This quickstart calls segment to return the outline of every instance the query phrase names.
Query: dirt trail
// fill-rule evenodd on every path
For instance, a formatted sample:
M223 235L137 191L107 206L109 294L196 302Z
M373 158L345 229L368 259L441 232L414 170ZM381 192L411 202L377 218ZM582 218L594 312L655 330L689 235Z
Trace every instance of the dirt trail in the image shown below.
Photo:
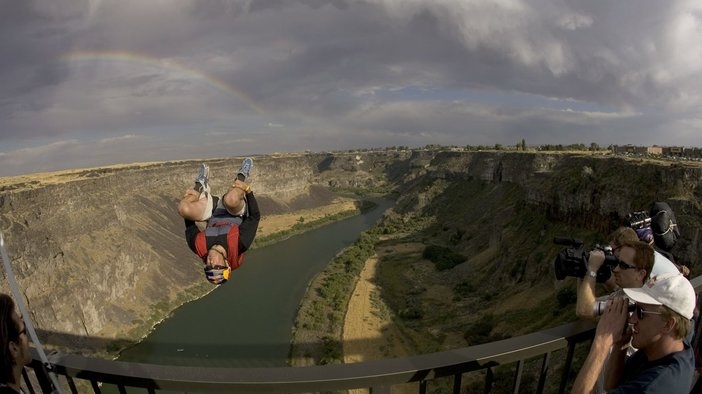
M403 340L402 334L392 322L387 308L380 299L378 287L374 283L377 271L378 257L372 257L366 261L349 303L345 318L343 333L343 343L344 363L351 363L388 358L405 357L411 354L408 350L408 345ZM392 387L392 393L416 393L418 389L417 384L406 384ZM353 394L369 393L367 389L349 390Z

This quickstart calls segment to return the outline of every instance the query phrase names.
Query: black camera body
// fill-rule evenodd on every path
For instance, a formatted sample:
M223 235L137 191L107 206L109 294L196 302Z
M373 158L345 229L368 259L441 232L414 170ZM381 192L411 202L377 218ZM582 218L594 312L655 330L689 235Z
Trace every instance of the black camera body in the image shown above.
M607 246L603 247L598 245L589 249L585 248L582 241L577 239L561 237L554 237L554 244L569 246L557 254L554 261L555 275L557 280L562 280L568 276L580 278L584 277L588 271L588 259L591 251L596 250L602 250L605 254L605 261L598 271L595 282L602 283L608 280L611 276L611 269L620 261L613 254L611 247Z
M593 312L594 316L601 316L604 312L607 306L608 302L609 301L602 300L604 301L596 301L594 305L593 306ZM627 307L627 312L631 313L635 311L636 307L635 303L632 302L634 301L628 301L630 302Z

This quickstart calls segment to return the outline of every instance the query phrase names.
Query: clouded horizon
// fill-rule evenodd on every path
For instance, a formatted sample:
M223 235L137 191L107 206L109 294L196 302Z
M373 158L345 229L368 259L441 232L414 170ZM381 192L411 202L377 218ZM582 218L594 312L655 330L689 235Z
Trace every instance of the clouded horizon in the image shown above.
M258 154L395 146L454 145L513 145L525 138L527 145L583 143L702 147L702 5L699 1L624 0L613 2L538 0L386 0L352 1L102 0L2 1L0 20L0 176L136 162L197 159Z

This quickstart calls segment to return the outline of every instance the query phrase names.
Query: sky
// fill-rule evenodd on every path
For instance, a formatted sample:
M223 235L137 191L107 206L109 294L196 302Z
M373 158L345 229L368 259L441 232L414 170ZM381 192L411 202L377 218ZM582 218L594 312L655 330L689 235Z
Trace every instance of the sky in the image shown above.
M283 152L322 151L396 146L455 145L515 145L524 139L527 145L585 143L702 147L702 3L697 0L566 0L285 0L111 0L25 0L0 2L0 177L48 171L137 162L202 159Z

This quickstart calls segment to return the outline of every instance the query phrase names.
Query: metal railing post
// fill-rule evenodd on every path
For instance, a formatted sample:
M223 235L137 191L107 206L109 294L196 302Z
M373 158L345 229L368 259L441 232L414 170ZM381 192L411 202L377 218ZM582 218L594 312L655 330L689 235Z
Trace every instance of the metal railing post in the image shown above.
M516 367L514 376L512 392L516 394L519 392L519 388L521 381L522 374L524 366L524 360L519 360Z
M485 394L491 394L494 383L494 376L493 371L491 367L487 367L486 373L484 391Z
M544 356L543 359L538 382L537 389L536 393L543 393L547 376L549 370L549 366L551 354L551 352L547 352Z
M575 342L569 342L568 351L562 373L561 380L558 393L563 394L565 391L573 360L575 347Z

